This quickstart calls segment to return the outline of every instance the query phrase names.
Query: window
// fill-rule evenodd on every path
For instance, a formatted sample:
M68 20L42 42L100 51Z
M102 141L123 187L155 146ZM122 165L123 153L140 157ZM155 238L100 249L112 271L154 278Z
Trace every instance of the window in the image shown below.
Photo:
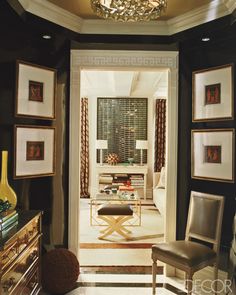
M108 140L108 150L104 150L103 154L104 156L104 161L107 154L110 153L116 153L119 157L121 163L128 162L128 158L134 158L135 163L140 163L140 150L135 149L136 140L147 140L147 111L148 103L147 98L98 98L97 109L97 139L101 139ZM147 163L147 151L143 151L143 162ZM97 162L100 162L99 153L97 153Z

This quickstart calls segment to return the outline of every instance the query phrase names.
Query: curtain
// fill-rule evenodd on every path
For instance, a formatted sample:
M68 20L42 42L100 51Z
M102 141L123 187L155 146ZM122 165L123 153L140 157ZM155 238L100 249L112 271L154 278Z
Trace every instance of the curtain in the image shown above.
M82 98L81 101L81 153L80 155L81 159L80 180L80 197L85 198L89 197L88 186L89 188L89 134L88 113L88 98Z
M154 164L154 172L160 172L161 168L165 166L165 158L166 128L166 99L156 99L155 128L155 143Z

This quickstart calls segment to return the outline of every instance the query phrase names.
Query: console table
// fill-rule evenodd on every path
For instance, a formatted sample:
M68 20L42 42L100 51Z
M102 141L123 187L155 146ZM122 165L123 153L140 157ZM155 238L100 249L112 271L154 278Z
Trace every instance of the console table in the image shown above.
M15 225L11 227L5 232L0 232L0 295L17 295L21 294L28 295L38 294L41 288L40 272L41 246L41 219L42 221L41 211L26 211L18 212L18 221Z
M144 200L146 200L147 190L147 180L148 166L146 165L109 165L106 164L102 165L97 165L96 168L96 181L98 190L99 192L99 178L100 174L117 174L121 173L122 174L124 173L129 175L130 174L138 174L143 175L144 182L143 186L144 194Z

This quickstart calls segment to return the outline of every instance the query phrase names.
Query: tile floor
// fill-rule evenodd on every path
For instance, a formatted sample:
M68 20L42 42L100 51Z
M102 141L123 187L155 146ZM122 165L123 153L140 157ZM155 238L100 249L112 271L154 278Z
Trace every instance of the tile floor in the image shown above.
M78 288L66 294L68 295L152 295L152 279L151 274L84 274L82 273L79 278L78 284ZM164 275L157 275L157 284L156 293L161 295L182 294L186 294L181 283L176 280L172 280L171 278L165 278Z

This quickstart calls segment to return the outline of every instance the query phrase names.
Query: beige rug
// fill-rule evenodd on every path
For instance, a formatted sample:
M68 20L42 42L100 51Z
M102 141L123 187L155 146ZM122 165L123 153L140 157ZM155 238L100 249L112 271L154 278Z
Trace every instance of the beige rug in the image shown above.
M148 266L152 265L151 254L151 248L152 244L163 241L164 237L164 222L163 218L155 207L154 205L142 206L142 213L141 226L129 227L132 232L131 239L127 240L117 234L110 235L106 240L99 240L98 238L100 229L105 228L100 226L90 226L90 208L88 199L82 199L80 205L80 240L79 261L81 266Z

